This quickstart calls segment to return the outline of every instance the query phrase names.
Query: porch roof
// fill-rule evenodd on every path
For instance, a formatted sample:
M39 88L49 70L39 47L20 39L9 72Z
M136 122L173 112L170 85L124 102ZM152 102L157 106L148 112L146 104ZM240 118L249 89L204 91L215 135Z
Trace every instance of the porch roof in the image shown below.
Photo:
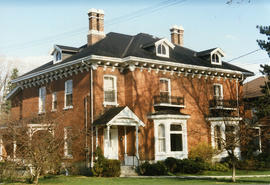
M136 116L134 112L129 109L129 107L125 106L127 107L115 107L111 108L93 122L94 127L95 126L104 125L111 126L109 125L128 126L144 126L145 124Z

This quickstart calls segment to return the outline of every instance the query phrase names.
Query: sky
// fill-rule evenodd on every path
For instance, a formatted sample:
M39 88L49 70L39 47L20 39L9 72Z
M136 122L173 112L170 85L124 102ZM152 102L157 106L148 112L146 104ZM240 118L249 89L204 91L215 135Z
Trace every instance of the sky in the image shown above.
M266 39L265 35L261 35L256 27L258 25L270 25L270 1L264 0L235 0L230 4L226 4L227 0L138 0L134 1L120 0L101 0L97 1L89 0L48 0L44 1L40 0L0 0L0 66L6 71L14 67L18 67L20 75L38 66L47 62L51 59L50 52L55 44L65 45L77 47L86 44L86 37L88 30L88 18L87 13L90 8L103 9L105 12L105 33L116 32L132 35L143 32L162 38L166 38L170 39L170 34L169 29L174 25L182 25L184 28L184 46L196 51L200 51L216 47L220 47L224 51L226 55L223 60L228 61L258 49L257 39ZM254 72L256 77L260 75L259 70L261 64L269 64L270 60L265 51L260 50L244 57L231 61L231 63Z

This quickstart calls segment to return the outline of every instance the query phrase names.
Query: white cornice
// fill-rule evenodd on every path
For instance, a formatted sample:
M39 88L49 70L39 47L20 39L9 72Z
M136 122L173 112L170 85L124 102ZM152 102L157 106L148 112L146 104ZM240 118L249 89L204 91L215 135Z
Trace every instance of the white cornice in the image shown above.
M72 65L80 63L83 61L95 60L100 61L106 61L115 62L120 64L122 63L126 63L126 65L132 64L134 62L141 62L149 64L155 64L155 66L161 65L164 66L168 66L184 68L214 72L219 72L237 74L241 75L244 74L251 74L239 71L226 69L215 68L211 68L202 66L198 66L186 64L178 63L170 61L168 61L149 59L131 56L123 58L110 57L95 55L89 55L91 56L84 57L79 59L64 63L59 64L43 70L26 75L18 78L14 80L12 80L12 83L16 83L31 78L60 69Z
M206 118L206 120L211 122L214 121L240 121L243 119L240 117L208 117L210 118Z
M186 115L172 114L158 114L160 115L156 114L158 115L148 115L147 118L150 119L156 120L159 119L175 119L180 120L178 119L186 120L190 118L190 115Z

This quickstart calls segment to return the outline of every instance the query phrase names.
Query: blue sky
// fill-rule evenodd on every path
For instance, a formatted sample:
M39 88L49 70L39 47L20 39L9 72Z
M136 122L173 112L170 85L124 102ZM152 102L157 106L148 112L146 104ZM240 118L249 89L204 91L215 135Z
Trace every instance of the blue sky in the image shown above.
M202 1L196 0L151 0L145 1L141 0L131 1L117 0L119 1L105 1L79 0L75 1L67 0L49 0L45 1L29 0L9 0L0 2L0 26L1 30L0 39L0 62L15 60L24 64L21 70L24 71L47 61L49 53L54 44L58 44L74 46L80 46L86 43L86 36L88 29L88 20L87 13L90 8L104 9L105 13L105 32L118 32L133 35L142 32L151 34L160 37L170 38L169 28L173 25L181 25L185 28L184 37L184 46L199 51L215 47L220 47L226 54L225 61L226 61L259 48L256 42L257 38L266 38L260 35L256 25L270 25L270 2L266 0L253 0L249 3L245 0L241 3L226 4L226 0L206 0ZM255 53L234 61L232 63L248 69L258 74L259 64L269 63L269 58L265 51L259 51Z

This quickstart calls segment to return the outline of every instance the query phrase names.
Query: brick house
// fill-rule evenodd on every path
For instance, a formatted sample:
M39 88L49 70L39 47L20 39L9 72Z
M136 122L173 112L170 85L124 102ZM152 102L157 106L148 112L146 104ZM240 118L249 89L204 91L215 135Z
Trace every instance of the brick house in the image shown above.
M55 45L51 53L55 59L19 77L12 82L18 86L7 96L12 102L11 116L18 119L46 113L54 115L65 114L64 120L65 128L65 139L69 138L68 129L78 125L81 130L86 130L88 134L81 135L81 153L75 152L69 145L65 144L64 156L90 161L97 146L100 146L107 158L118 159L124 164L130 164L140 160L161 160L168 157L183 158L188 157L188 151L198 143L205 142L216 148L220 146L220 138L225 138L227 129L238 126L240 120L239 113L239 100L241 96L243 80L254 73L223 61L224 52L219 48L214 48L199 52L183 47L183 40L184 29L175 25L170 29L171 41L165 38L158 38L142 32L134 36L111 32L105 35L104 30L104 14L102 10L91 9L88 14L89 18L89 32L87 36L87 44L78 48L66 46Z

